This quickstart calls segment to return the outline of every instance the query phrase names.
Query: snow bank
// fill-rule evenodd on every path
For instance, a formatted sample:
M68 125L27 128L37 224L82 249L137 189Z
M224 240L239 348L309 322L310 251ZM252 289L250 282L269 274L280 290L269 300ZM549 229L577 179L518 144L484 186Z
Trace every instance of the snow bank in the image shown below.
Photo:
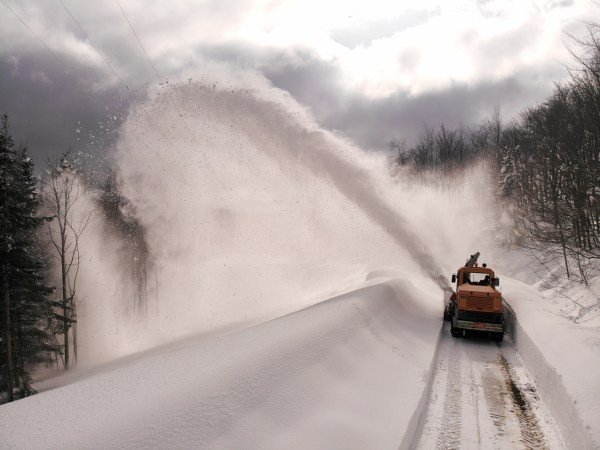
M430 293L419 290L409 280L369 279L363 287L300 311L245 330L199 342L189 342L176 349L113 365L111 370L99 370L78 382L0 407L0 439L3 448L113 448L192 448L397 448L408 444L418 422L419 408L440 329L441 302Z
M577 324L566 318L551 313L543 308L545 301L534 288L518 281L504 277L503 282L503 295L510 305L512 312L509 316L508 330L511 335L530 372L535 378L544 401L551 410L565 440L570 448L600 448L600 383L600 327Z

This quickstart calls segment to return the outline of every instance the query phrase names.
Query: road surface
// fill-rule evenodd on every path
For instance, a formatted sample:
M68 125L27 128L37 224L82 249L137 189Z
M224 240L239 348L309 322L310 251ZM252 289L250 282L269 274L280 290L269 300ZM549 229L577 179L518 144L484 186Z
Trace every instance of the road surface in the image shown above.
M435 372L433 376L430 402L427 415L416 447L420 449L479 449L511 449L516 448L539 449L565 449L564 444L554 420L540 398L534 381L526 369L510 338L505 338L504 342L498 343L480 337L452 338L449 331L449 324L445 324L441 339Z

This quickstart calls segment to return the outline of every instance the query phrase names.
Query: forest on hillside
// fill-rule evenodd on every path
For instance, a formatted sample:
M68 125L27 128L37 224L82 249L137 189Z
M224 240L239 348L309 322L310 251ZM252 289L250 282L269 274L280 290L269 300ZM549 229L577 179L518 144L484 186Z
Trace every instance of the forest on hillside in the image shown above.
M587 38L573 40L574 67L569 68L570 81L556 85L553 94L541 104L527 108L518 119L504 124L499 108L477 128L461 127L452 129L442 125L437 128L425 127L415 145L409 148L400 140L394 140L391 145L395 155L395 163L418 173L434 172L447 176L480 160L488 160L495 183L495 192L503 204L510 207L515 225L515 243L544 253L546 258L561 257L567 277L587 284L591 276L597 275L597 262L600 258L600 27L596 24L589 24Z

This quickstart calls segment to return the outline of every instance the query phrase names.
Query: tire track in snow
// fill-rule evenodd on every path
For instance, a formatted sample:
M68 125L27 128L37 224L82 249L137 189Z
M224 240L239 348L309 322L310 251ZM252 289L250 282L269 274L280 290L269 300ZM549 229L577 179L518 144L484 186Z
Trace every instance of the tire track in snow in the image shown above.
M456 339L449 336L449 327L445 324L437 356L436 368L431 380L430 398L420 434L415 437L411 448L430 449L452 449L456 448L473 449L499 449L516 448L539 449L565 449L564 444L553 418L537 394L534 382L510 339L499 345L486 339L474 337Z
M462 380L460 351L456 341L451 347L447 373L446 386L446 393L443 405L442 420L442 426L436 442L437 448L454 449L460 448L461 438L462 412Z
M485 369L482 375L482 385L485 401L488 407L489 415L496 429L499 436L504 436L506 433L507 410L506 399L506 393L504 383L501 377L499 377L497 367L494 365Z
M481 430L479 416L480 415L479 410L478 390L476 381L473 369L473 364L469 364L469 377L471 400L472 405L475 410L476 424L476 430L477 444L480 448L481 444Z
M537 417L531 406L530 402L518 383L516 375L502 352L499 357L499 365L502 369L505 380L514 408L514 412L518 419L522 438L522 442L526 449L548 449L544 434L541 428Z

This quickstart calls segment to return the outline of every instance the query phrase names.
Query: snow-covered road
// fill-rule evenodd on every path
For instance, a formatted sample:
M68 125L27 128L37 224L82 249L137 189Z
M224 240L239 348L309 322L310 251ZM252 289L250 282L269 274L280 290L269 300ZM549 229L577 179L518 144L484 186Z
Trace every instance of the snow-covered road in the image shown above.
M109 368L95 370L75 382L0 407L0 448L30 449L35 448L62 449L100 448L307 449L394 449L408 446L416 428L415 411L420 410L438 335L442 305L406 280L371 279L360 288L283 317L253 327L208 339L193 339L176 348L163 349L137 358L114 362Z
M545 317L535 292L527 286L505 280L507 298L520 311L519 322L512 320L510 335L501 344L474 337L452 339L446 324L441 328L442 304L438 291L423 291L409 279L378 274L352 290L288 315L254 326L217 336L196 338L128 358L55 382L58 387L0 407L0 448L215 448L403 449L408 448L598 448L593 438L597 428L593 420L598 404L596 340L587 345L576 331L586 331L585 337L595 337L594 329L572 328L559 334L564 350L558 355L550 351L557 345L550 331L560 329ZM525 333L525 329L535 337L535 342ZM535 308L528 312L528 300ZM562 358L572 365L559 364Z
M417 447L422 449L441 448L449 449L491 448L495 449L512 448L545 448L556 449L565 448L554 420L538 395L536 386L509 337L501 344L474 335L461 339L451 338L447 323L440 341L437 363L432 380L431 398L428 411Z

